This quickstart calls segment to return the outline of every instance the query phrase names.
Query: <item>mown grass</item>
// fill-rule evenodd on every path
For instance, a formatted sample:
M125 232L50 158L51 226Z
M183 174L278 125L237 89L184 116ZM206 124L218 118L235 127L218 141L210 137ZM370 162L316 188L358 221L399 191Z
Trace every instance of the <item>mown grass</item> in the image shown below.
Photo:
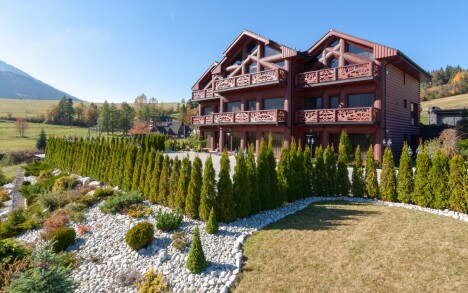
M270 226L248 238L244 246L245 266L234 292L464 292L468 286L468 224L457 220L401 208L341 202L322 202L311 206Z
M460 95L459 95L448 97L421 102L421 107L422 111L426 111L427 112L428 107L435 106L436 106L442 109L448 109L463 108L467 107L468 109L468 94L462 94Z

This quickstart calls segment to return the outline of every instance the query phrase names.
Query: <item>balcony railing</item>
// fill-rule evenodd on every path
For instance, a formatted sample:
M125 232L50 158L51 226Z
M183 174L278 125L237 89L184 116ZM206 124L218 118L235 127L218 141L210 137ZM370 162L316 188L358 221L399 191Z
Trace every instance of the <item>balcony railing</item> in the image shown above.
M219 95L215 93L214 93L212 89L206 89L208 90L203 90L193 91L192 94L192 100L199 100L209 98L217 97Z
M295 122L299 124L322 123L376 123L377 114L377 109L373 107L360 107L358 108L345 108L329 109L307 110L300 110L295 113Z
M211 115L201 116L192 116L192 125L207 125L230 124L270 124L285 123L287 116L287 111L278 109L271 110L246 111L238 112L212 113Z
M367 63L326 69L296 74L296 87L306 87L322 83L337 81L342 81L349 80L366 77L378 77L379 73L378 65L372 62L373 63Z
M287 78L287 71L283 69L276 69L272 70L268 70L260 72L241 75L222 79L216 80L214 83L214 91L225 91L231 89L233 89L250 86L275 83L286 82Z

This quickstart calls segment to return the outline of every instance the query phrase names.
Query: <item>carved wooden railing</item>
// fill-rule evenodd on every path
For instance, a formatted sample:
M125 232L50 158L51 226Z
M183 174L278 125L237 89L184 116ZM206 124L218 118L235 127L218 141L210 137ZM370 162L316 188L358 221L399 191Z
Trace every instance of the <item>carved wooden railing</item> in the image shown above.
M192 93L192 100L198 100L207 98L211 98L219 96L218 94L214 93L212 89L208 89L204 90L200 90L194 91Z
M361 64L351 65L340 67L300 73L296 75L296 86L300 87L304 87L309 85L316 84L333 81L341 80L345 80L358 78L365 77L377 77L379 73L378 65L372 62Z
M199 125L222 124L247 124L251 123L260 124L281 123L285 123L287 118L287 111L278 109L271 110L246 111L236 112L214 113L210 115L202 116L192 116L192 125Z
M375 123L377 118L377 109L373 107L361 107L357 108L345 108L329 109L307 110L300 110L295 113L295 123L340 123L344 122L349 123L370 123L368 122Z
M267 83L274 82L285 82L287 79L287 71L279 68L280 69L268 70L260 72L247 74L216 80L214 82L214 90L217 91L247 86Z

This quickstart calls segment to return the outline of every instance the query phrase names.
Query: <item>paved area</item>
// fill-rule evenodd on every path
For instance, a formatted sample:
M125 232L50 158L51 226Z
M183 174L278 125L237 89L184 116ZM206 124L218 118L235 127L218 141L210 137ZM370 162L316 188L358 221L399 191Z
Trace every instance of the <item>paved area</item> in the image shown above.
M12 199L12 209L15 209L21 207L25 208L25 199L19 191L21 185L24 180L24 175L25 171L23 168L19 168L16 175L14 182L14 187L10 195Z

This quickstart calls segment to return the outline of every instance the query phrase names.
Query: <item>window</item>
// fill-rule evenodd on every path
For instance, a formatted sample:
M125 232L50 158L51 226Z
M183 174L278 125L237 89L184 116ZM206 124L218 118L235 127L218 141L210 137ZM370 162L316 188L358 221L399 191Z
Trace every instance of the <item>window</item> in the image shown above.
M417 126L418 118L418 104L415 103L411 103L411 125L413 126Z
M202 108L203 110L203 115L209 115L213 113L212 107L206 107Z
M336 58L334 58L330 60L330 68L335 68L339 66L339 60Z
M255 111L256 109L256 101L254 100L251 100L247 101L247 110L250 111Z
M247 48L247 52L250 54L251 54L256 50L258 45L257 42L258 41L253 40L248 44Z
M330 45L330 47L334 47L339 44L339 40L337 39L338 40L334 40Z
M203 133L203 137L206 142L205 145L205 147L209 148L213 147L211 145L211 132L207 131L206 131L204 132Z
M403 84L406 84L406 74L403 74Z
M351 53L355 54L368 59L373 59L373 55L371 51L367 50L357 46L350 44L348 46L348 52Z
M279 54L281 53L280 51L268 45L265 45L264 50L264 55L262 56L267 57Z
M331 96L330 99L330 108L333 109L338 108L339 104L339 97L337 96Z
M407 108L407 99L404 99L403 103L403 107L406 108Z
M251 63L249 66L249 73L253 73L257 72L257 63Z
M251 146L249 145L253 145L254 149L255 152L256 144L256 133L254 132L247 132L246 135L247 142L246 147Z
M274 109L284 109L284 98L270 98L268 99L264 99L263 101L264 105L263 109L265 110Z
M284 67L284 60L274 63L280 67Z
M280 132L265 132L264 131L263 136L266 142L267 140L268 142L269 136L271 133L272 139L273 150L275 157L279 157L281 154L282 149L284 142L284 134Z
M317 97L313 98L305 98L304 101L304 110L321 109L322 107L322 98L320 97Z
M374 102L374 94L372 93L365 93L367 94L362 94L348 95L348 107L352 108L355 107L372 107Z
M241 102L229 102L231 103L226 103L226 112L239 112L241 107Z

